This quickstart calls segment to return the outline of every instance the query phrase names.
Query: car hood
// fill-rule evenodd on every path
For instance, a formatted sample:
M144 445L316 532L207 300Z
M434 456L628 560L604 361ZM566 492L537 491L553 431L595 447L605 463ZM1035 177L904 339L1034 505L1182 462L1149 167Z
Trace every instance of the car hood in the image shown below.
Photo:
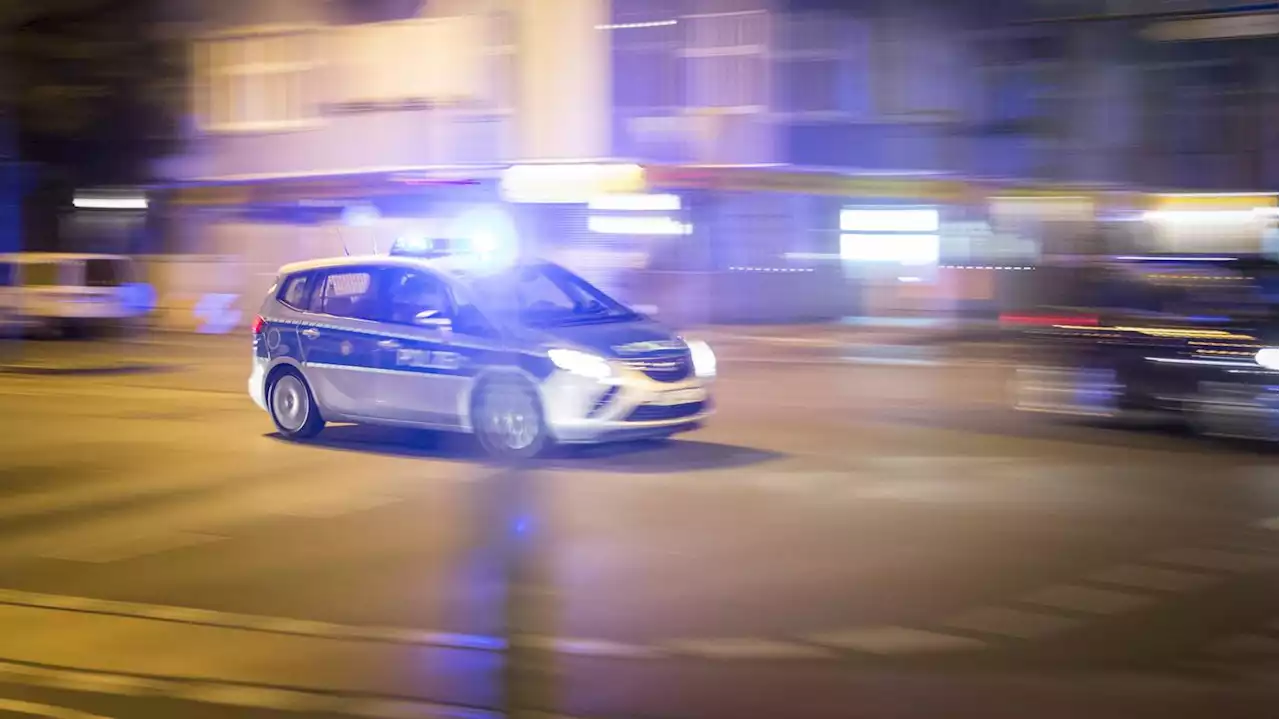
M611 358L624 358L669 353L685 350L685 343L669 330L658 323L647 320L635 320L626 322L574 325L547 328L536 331L536 341L545 345L559 345L580 349Z

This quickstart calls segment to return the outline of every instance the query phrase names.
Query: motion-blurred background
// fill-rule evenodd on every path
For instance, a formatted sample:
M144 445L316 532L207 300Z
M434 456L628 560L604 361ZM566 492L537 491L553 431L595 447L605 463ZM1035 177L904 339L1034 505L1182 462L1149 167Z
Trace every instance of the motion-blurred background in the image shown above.
M976 717L991 718L1274 717L1276 666L1277 3L1205 0L0 0L0 717L487 717L536 709L583 717ZM247 395L252 325L281 265L301 260L388 251L396 241L444 238L553 259L673 329L707 340L719 358L713 421L679 440L557 452L515 470L490 464L464 437L335 425L311 443L284 442Z
M8 2L3 17L5 110L2 251L51 250L133 255L151 327L220 331L247 325L276 268L286 261L383 248L405 233L487 232L590 273L635 303L659 307L673 323L784 322L887 317L987 317L1035 302L1036 270L1065 256L1146 252L1275 253L1276 81L1274 7L1220 1L850 2L735 0L472 0L64 1L42 5ZM593 196L620 192L661 196L611 206ZM217 306L220 321L208 327L206 305Z

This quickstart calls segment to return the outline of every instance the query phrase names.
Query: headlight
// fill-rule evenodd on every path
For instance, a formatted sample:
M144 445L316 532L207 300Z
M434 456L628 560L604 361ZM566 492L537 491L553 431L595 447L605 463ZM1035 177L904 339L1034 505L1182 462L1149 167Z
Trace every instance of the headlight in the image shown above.
M548 358L559 368L568 372L593 379L605 379L612 375L612 369L604 358L593 354L571 349L549 349Z
M1280 370L1280 348L1264 348L1256 353L1255 360L1260 366L1273 370Z
M717 371L717 363L715 355L711 349L705 342L697 340L685 341L689 349L695 375L702 378L710 378L715 376Z

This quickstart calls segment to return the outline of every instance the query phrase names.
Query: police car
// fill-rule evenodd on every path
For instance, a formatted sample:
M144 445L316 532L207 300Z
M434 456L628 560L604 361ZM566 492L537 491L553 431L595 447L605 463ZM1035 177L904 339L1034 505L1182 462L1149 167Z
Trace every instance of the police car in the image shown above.
M709 389L716 372L716 357L705 343L678 337L557 264L535 259L496 263L479 257L397 247L388 255L324 259L284 265L253 323L253 365L247 388L255 403L268 412L281 435L296 440L315 436L330 421L474 432L486 451L501 458L529 458L553 443L584 443L664 437L697 428L713 413Z

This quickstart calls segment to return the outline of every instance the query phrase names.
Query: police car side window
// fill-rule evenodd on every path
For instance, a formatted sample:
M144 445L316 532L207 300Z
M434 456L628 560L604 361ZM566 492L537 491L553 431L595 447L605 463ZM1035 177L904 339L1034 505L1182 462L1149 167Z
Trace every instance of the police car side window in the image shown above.
M341 317L360 319L376 319L377 300L375 273L367 269L343 269L328 272L317 292L313 294L311 302L311 311Z
M438 278L422 272L407 269L389 271L387 275L388 283L386 300L379 312L380 320L407 325L414 324L414 318L425 312L432 312L435 317L452 319L454 315L453 300L445 283Z
M299 273L286 278L277 296L278 301L292 309L304 311L307 307L310 296L310 291L313 287L312 280L314 276L312 273Z

